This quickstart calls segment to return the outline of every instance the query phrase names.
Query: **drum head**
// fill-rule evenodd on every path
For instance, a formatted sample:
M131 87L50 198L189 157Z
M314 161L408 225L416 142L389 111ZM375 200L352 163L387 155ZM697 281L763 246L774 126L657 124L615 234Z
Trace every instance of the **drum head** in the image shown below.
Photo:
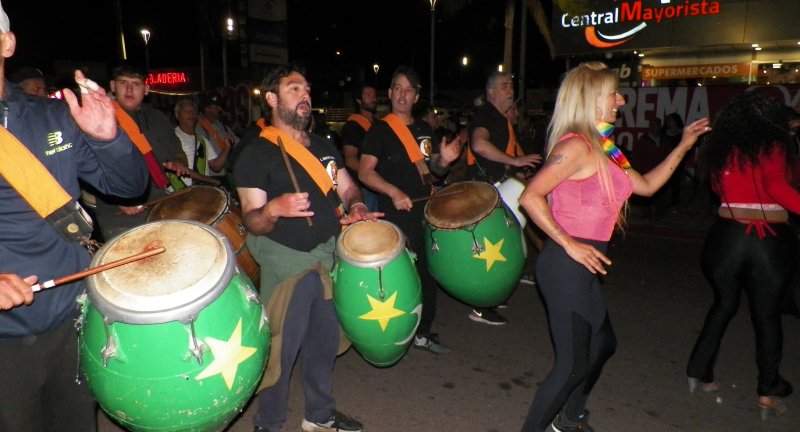
M193 220L210 225L214 224L227 209L228 198L226 192L216 187L201 185L196 185L177 192L170 198L155 205L148 215L147 221L150 222L168 219Z
M438 228L447 229L456 229L478 223L494 211L499 201L499 196L496 189L491 184L475 181L466 181L453 184L442 189L436 194L448 195L441 198L433 198L428 201L425 207L425 217L428 223ZM449 194L460 190L463 192Z
M92 261L93 268L157 247L165 247L165 252L89 276L87 293L91 302L108 321L116 321L134 324L150 324L174 321L192 321L197 313L217 298L232 279L235 268L234 255L224 236L212 227L193 221L165 220L146 224L132 229L118 236L99 250Z
M342 232L337 241L336 253L338 257L351 264L360 267L377 267L388 263L395 259L405 248L405 236L396 225L384 220L373 221L364 221L351 225Z

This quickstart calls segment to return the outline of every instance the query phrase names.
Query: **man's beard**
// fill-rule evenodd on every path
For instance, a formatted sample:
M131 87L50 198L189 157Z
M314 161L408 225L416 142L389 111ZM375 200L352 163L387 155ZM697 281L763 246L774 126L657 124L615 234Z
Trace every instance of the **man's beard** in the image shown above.
M378 104L376 102L375 104L370 106L371 105L362 104L362 106L361 108L365 111L375 114L377 113Z
M306 117L296 111L298 106L302 103L298 103L294 110L286 109L283 105L279 103L277 109L277 113L280 119L286 124L297 130L306 130L310 123L310 112Z

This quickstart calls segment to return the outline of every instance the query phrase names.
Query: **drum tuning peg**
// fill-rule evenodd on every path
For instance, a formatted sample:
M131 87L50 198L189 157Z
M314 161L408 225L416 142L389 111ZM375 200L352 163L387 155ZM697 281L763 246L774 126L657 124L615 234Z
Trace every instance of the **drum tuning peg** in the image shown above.
M438 244L434 239L431 244L431 250L434 252L439 252L440 249L439 248Z
M104 367L108 367L108 363L111 358L116 356L117 352L117 347L116 340L110 334L107 339L106 344L101 351L101 354L103 359L103 363Z

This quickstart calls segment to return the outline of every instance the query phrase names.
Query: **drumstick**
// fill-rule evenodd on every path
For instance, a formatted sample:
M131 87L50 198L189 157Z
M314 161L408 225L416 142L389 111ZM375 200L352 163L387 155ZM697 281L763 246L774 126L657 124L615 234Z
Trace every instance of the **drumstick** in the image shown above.
M165 252L166 248L162 247L157 248L126 257L97 267L92 268L63 277L56 279L47 281L42 283L38 283L31 286L32 290L36 292L49 288L76 280L104 271L130 263L138 260Z
M292 167L286 151L282 140L280 136L277 136L277 142L281 151L284 161L286 167L296 193L301 193L298 182ZM312 218L306 215L306 219L309 227L313 226Z
M462 193L464 192L464 189L460 189L451 191L441 192L436 194L423 197L420 197L412 199L412 203L433 199L446 197Z

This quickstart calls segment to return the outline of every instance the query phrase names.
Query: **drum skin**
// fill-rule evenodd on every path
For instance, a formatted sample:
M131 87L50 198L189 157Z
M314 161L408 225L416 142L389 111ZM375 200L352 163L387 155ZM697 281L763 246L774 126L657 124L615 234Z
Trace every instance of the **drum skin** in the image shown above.
M459 300L476 307L494 307L508 299L518 284L524 268L527 251L520 225L511 211L499 197L495 188L488 183L468 181L453 184L438 192L443 194L458 190L463 192L429 200L425 209L425 249L429 269L434 277L444 289Z
M123 427L135 431L221 431L241 411L256 389L266 365L270 344L270 332L264 309L249 278L235 269L232 250L224 236L212 227L191 221L166 220L140 226L122 234L100 249L94 258L93 267L117 259L121 256L153 246L165 246L164 253L91 276L86 296L82 299L81 328L79 340L81 366L89 388L104 411Z
M244 227L241 210L224 189L205 185L195 185L176 192L168 199L154 205L147 217L147 222L151 222L170 219L191 220L207 224L216 228L231 242L239 268L246 273L256 287L260 285L260 266L248 250L246 243L247 232Z
M405 248L405 236L395 224L380 220L376 222L364 221L352 225L343 231L337 240L336 261L333 271L335 310L341 326L349 340L364 359L375 366L386 367L393 365L400 360L407 350L418 326L422 307L420 280L414 264L415 256Z

